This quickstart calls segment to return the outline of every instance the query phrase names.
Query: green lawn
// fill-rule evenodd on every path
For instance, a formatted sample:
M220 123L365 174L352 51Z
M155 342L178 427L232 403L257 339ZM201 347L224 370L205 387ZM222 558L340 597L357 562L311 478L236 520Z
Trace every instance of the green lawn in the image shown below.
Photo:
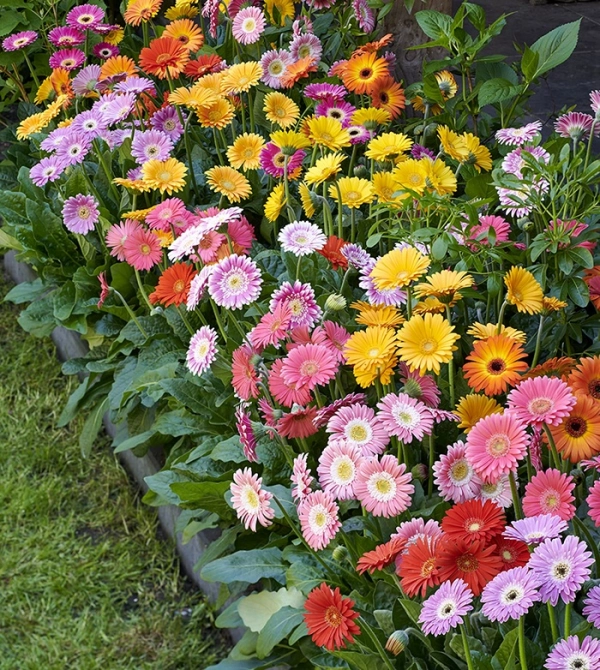
M227 642L212 626L212 614L206 600L181 576L172 543L158 539L156 513L142 505L134 488L104 441L98 441L89 460L81 457L77 441L78 425L58 430L54 424L75 382L62 376L52 343L25 335L16 322L18 310L0 302L0 670L79 670L135 668L169 670L202 669L224 656ZM10 288L0 273L0 301Z

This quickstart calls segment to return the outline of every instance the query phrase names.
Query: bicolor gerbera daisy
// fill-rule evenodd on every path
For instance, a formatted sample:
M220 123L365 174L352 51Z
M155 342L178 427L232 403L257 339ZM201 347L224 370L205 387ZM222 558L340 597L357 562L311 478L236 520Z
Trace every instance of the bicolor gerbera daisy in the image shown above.
M66 17L66 23L70 26L82 30L96 28L102 21L104 17L104 11L98 6L90 4L84 4L75 7L70 10Z
M305 326L309 328L313 327L322 314L322 310L316 302L314 290L310 284L302 284L299 280L293 283L285 282L272 294L269 307L272 312L279 303L284 302L289 306L292 314L290 322L290 327Z
M555 130L560 136L577 141L584 140L588 138L594 124L594 119L591 115L573 111L560 116L555 123Z
M545 514L553 514L566 521L570 520L575 514L575 507L572 503L576 499L572 494L575 487L575 482L572 476L562 473L558 470L551 468L545 471L541 471L534 475L526 486L522 502L524 514L529 517Z
M473 608L472 603L474 593L462 579L444 582L437 591L424 602L418 619L424 634L437 636L446 634L452 629L464 622L464 618Z
M378 418L389 435L394 435L406 443L411 443L413 439L422 440L425 434L430 434L433 426L433 416L429 408L423 403L403 393L397 394L392 393L385 396L377 405L379 411Z
M283 250L299 257L310 254L322 248L325 244L327 239L319 227L307 221L293 221L285 226L280 232L278 238Z
M209 278L208 288L209 294L217 305L230 309L238 309L255 301L259 296L262 284L261 272L255 263L248 257L232 254L219 262Z
M490 500L500 507L505 508L512 506L513 502L510 487L510 482L508 474L504 474L496 479L485 482L481 482L477 497L480 500Z
M525 360L527 356L522 345L514 339L503 333L482 340L475 340L472 353L467 356L463 369L465 378L469 385L476 391L483 390L486 395L497 395L506 391L508 387L514 385L520 378L520 373L525 371L528 366Z
M257 439L253 429L249 411L247 410L248 403L241 402L235 410L236 427L245 459L250 462L257 462L258 458L256 450L257 444Z
M576 403L576 399L566 383L555 377L540 376L522 381L507 397L507 409L516 414L523 422L539 426L543 424L558 426L562 420L570 414Z
M304 604L304 620L309 634L316 645L320 647L324 647L330 651L345 647L347 642L354 643L354 637L360 634L361 630L354 621L360 614L353 609L354 601L349 598L342 597L339 588L334 589L323 583L310 592Z
M238 516L246 528L255 531L257 523L265 527L271 525L275 512L271 504L272 494L262 488L262 479L252 472L250 468L236 470L233 476L233 481L230 487L232 495L232 505Z
M569 415L557 426L551 426L550 430L558 451L564 459L568 459L574 464L584 459L588 459L600 453L600 403L590 396L578 395L576 404Z
M323 451L319 459L319 465L317 470L319 477L319 482L324 490L338 500L348 500L355 497L354 488L357 478L358 471L364 460L361 449L351 444L343 442L332 442Z
M8 52L20 50L33 43L37 40L38 34L34 31L20 31L22 32L15 33L5 38L2 43L2 48Z
M501 144L512 146L520 146L526 144L531 144L540 134L542 127L542 123L539 121L535 121L518 128L504 128L497 131L495 135L498 142Z
M49 64L52 69L62 68L69 71L79 68L85 61L85 55L81 50L74 48L69 49L62 49L55 52L50 56Z
M331 434L330 442L341 442L359 448L362 454L367 457L382 453L389 442L389 434L377 419L373 409L365 405L359 403L340 408L332 417L327 424L327 432Z
M510 619L518 619L527 613L534 603L540 601L539 582L535 574L527 567L517 567L500 573L490 582L486 585L481 594L482 612L490 621L504 623Z
M278 89L282 88L282 78L286 71L287 67L293 63L294 59L288 51L283 50L271 50L266 52L262 55L260 63L263 70L262 81L268 86L274 89Z
M301 500L298 506L298 515L303 536L310 547L316 551L324 549L331 541L342 526L338 516L339 508L331 495L323 491L313 491Z
M475 472L472 465L466 457L466 448L464 442L459 441L448 447L446 454L442 454L439 459L433 464L434 481L444 500L452 500L455 504L475 498L479 490L481 481Z
M232 34L237 41L242 44L247 45L256 43L260 38L266 27L266 21L265 16L262 10L256 7L250 6L243 9L238 12L232 22Z
M406 465L398 463L397 457L390 455L384 455L379 462L376 458L361 463L355 486L355 495L366 510L376 516L394 516L406 510L410 505L411 497L414 492L414 486L411 482L413 476L406 472Z
M186 359L188 368L194 375L200 375L209 368L216 357L217 351L216 345L217 337L216 331L211 326L203 326L191 338L188 349Z
M330 404L325 406L318 410L316 419L315 420L315 426L319 429L326 425L333 416L343 407L348 407L357 404L363 404L366 400L366 395L362 393L351 393L335 401Z
M131 146L131 153L138 163L142 164L149 160L154 159L160 161L164 161L169 158L174 145L172 139L167 135L161 131L153 129L147 131L137 132L134 137Z

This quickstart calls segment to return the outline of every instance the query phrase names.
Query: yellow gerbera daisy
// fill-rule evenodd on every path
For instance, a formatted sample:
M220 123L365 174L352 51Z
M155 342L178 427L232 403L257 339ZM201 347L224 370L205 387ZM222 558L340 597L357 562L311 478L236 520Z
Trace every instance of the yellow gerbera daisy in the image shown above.
M369 180L356 177L341 177L336 183L329 186L329 195L333 198L341 199L341 204L351 208L359 208L362 204L369 203L373 200L374 196L373 186Z
M282 93L276 91L265 95L263 110L267 118L270 122L279 125L282 129L294 125L299 116L300 112L298 105L288 97Z
M394 161L411 148L413 144L412 140L402 133L391 133L384 133L374 139L370 140L365 156L379 162L390 160Z
M307 185L303 182L299 184L299 194L303 210L308 218L310 219L314 216L316 209L312 197L313 197L311 192Z
M152 232L158 239L160 243L161 248L165 248L170 246L173 242L174 238L173 233L170 231L156 230L152 230Z
M174 158L170 158L164 161L152 159L144 163L142 167L142 181L146 183L151 189L157 189L162 193L166 193L170 194L182 190L185 186L185 176L187 173L187 167L181 162Z
M427 173L425 163L428 159L417 160L413 159L407 159L399 164L395 169L394 176L398 185L398 190L402 190L419 194L423 193L427 184Z
M134 210L127 212L121 214L121 218L126 219L131 219L142 222L145 221L146 216L157 206L153 206L145 209Z
M373 176L373 186L375 195L377 196L380 202L391 204L392 203L399 203L407 196L399 193L400 187L393 173L385 171L376 173Z
M543 297L543 311L548 314L552 312L559 311L567 307L568 303L559 299L555 297Z
M415 111L417 111L421 113L425 113L427 105L429 105L429 115L434 116L438 115L442 113L443 109L439 104L426 101L421 95L416 95L411 99L410 103Z
M270 138L275 145L281 149L292 152L301 149L307 148L311 146L310 140L303 134L293 131L282 130L271 133Z
M120 27L117 27L102 36L104 41L112 45L118 45L124 38L124 29Z
M425 314L424 316L414 315L409 321L404 324L398 333L399 352L400 360L407 363L411 371L418 369L422 375L428 371L433 370L436 374L440 374L440 364L451 362L453 353L457 348L454 344L460 337L454 330L453 326L439 314Z
M247 91L258 83L263 73L262 67L259 62L243 62L231 66L224 73L222 85L224 90L229 93L234 93L238 94Z
M150 191L153 187L150 186L147 182L142 179L138 179L134 180L126 178L118 177L113 179L113 183L117 185L122 186L130 190L135 191L141 193Z
M42 82L39 87L34 100L35 104L39 105L43 102L46 101L54 89L51 76L47 76Z
M227 157L232 167L238 169L250 170L257 169L260 164L260 152L265 143L264 139L261 136L254 133L243 133L237 137L233 144L227 150Z
M347 131L338 120L327 116L321 116L319 117L313 117L307 120L308 135L311 140L318 145L324 146L332 150L338 150L343 147L350 146L350 136Z
M29 138L32 135L41 131L50 121L46 120L43 112L29 116L20 123L16 131L17 139L22 140Z
M515 305L519 312L525 312L531 314L539 313L543 307L543 293L542 288L531 272L521 267L513 266L503 279L507 289L506 299L508 303Z
M456 95L458 88L455 78L449 71L445 70L434 73L437 81L439 89L445 101L452 98Z
M355 332L346 343L344 350L348 364L353 365L355 378L361 387L365 388L373 384L378 377L385 384L389 383L395 366L397 362L396 350L395 333L393 329L380 326L372 326L363 331Z
M295 15L294 3L293 0L265 0L265 8L272 24L284 26L287 18L293 19Z
M467 434L480 419L495 413L502 413L503 409L499 403L493 398L473 393L461 398L457 404L454 413L459 417L460 421L457 427L464 430Z
M204 127L211 127L221 129L230 124L234 116L234 110L233 105L227 100L222 98L217 100L213 103L208 105L199 107L195 110L199 120L200 125Z
M370 274L374 281L376 287L381 290L390 290L404 287L424 274L427 270L430 264L429 258L413 247L406 247L401 249L394 249L386 254L377 261Z
M426 187L436 192L441 196L455 194L457 187L457 180L455 175L451 169L440 159L436 159L435 161L425 160L422 163L425 170L426 178Z
M435 314L437 313L442 314L446 312L446 305L437 298L432 296L420 301L414 306L413 311L416 314L427 314L425 313Z
M491 152L486 147L482 145L478 137L470 133L464 133L462 136L467 153L466 163L473 166L479 173L481 170L490 171L492 166Z
M439 126L437 130L439 139L444 153L454 159L460 162L464 162L468 157L468 150L465 144L464 138L448 128L447 126Z
M493 323L482 324L477 321L468 328L467 333L472 336L476 340L483 340L498 334L498 325ZM522 344L525 344L527 340L526 334L524 332L509 326L502 325L500 329L500 334L503 334Z
M179 87L169 94L169 102L178 105L182 105L194 109L204 106L210 106L217 102L217 97L213 91L203 86L196 84L190 88L184 87Z
M367 108L360 108L353 113L351 117L351 125L363 125L369 129L373 129L378 125L385 125L391 121L391 115L387 110L380 108L371 107Z
M462 289L471 287L474 282L473 277L464 271L443 270L427 277L423 283L420 283L415 286L415 295L420 298L433 296L445 304L452 306L463 297L459 291Z
M346 156L337 152L332 154L328 154L318 159L313 167L309 168L305 175L305 181L309 184L320 184L330 179L340 172L342 164Z
M188 18L183 18L174 21L167 26L162 36L168 36L178 40L183 45L192 52L198 51L204 43L204 38L200 27L198 26Z
M199 11L195 5L197 4L195 0L184 0L183 2L177 1L174 6L167 9L165 13L165 18L169 20L174 20L182 18L193 18L198 15Z
M243 174L228 166L216 166L206 171L207 183L212 190L224 196L231 202L238 202L248 197L251 193L251 187L249 182Z
M217 96L222 96L225 92L223 88L223 80L224 72L220 72L216 73L210 73L203 76L196 82L196 85L210 90Z
M285 194L285 189L283 184L278 184L272 191L265 202L264 211L265 216L269 221L274 222L279 216L286 203Z
M365 301L355 301L349 306L359 311L359 315L355 319L357 323L368 326L381 326L391 328L402 324L405 320L399 311L397 307L384 305L372 305Z

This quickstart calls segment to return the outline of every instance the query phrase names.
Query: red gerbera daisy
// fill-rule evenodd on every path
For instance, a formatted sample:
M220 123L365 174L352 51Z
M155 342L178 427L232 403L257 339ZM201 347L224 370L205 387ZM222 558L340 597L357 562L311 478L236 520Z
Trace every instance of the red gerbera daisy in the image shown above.
M149 46L141 49L139 63L141 68L148 74L152 74L161 79L170 78L177 78L184 69L189 59L189 50L176 39L169 37L160 37L152 41Z
M395 558L403 548L405 544L405 540L398 538L393 538L386 543L377 546L374 550L367 552L358 560L356 570L361 574L368 571L371 575L377 570L381 570L388 565L393 562Z
M491 543L496 545L496 550L503 563L502 571L524 566L529 562L530 554L527 544L521 541L504 538L501 534L492 539Z
M490 500L470 500L457 504L447 511L445 516L441 523L443 530L448 537L460 539L467 541L481 540L486 542L503 530L506 524L506 519L504 513L500 507Z
M277 430L281 436L291 438L306 438L318 431L313 424L313 420L316 416L316 408L312 407L304 409L301 408L295 411L283 415L277 423Z
M186 263L176 263L165 270L159 278L155 291L149 295L149 299L152 304L159 303L167 307L173 304L178 306L187 301L188 294L191 282L194 277L197 273L193 266Z
M304 620L314 643L318 646L325 646L329 651L345 647L347 641L353 643L354 637L360 634L360 628L354 621L360 614L353 609L354 601L349 598L342 597L339 588L333 589L323 582L319 587L312 590L306 599Z
M497 555L497 548L495 544L486 547L482 541L468 542L460 539L444 537L440 542L438 553L439 557L440 571L439 577L442 582L462 579L469 587L476 596L480 595L483 587L501 571L503 567L502 559Z
M402 562L397 572L401 580L401 586L403 590L409 597L413 597L420 592L421 597L425 596L427 588L440 584L439 569L439 563L437 555L438 539L430 537L419 537L402 555Z
M348 243L334 235L331 235L324 246L317 252L326 258L331 263L334 270L341 268L345 271L348 267L348 260L341 254L341 249Z
M190 61L185 65L184 74L195 79L198 79L205 75L219 71L222 67L223 59L216 54L205 54L198 56L197 60Z

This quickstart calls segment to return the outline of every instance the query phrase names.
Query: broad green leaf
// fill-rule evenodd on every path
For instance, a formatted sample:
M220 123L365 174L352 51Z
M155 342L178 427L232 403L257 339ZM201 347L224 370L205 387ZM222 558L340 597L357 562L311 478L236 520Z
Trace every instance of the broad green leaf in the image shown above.
M559 26L537 40L529 49L538 56L539 60L530 79L532 80L542 75L566 61L571 56L577 45L581 18L579 20Z
M40 278L36 278L34 281L21 283L13 287L5 297L5 301L14 303L15 304L20 304L28 302L32 302L43 295L48 289L48 287L44 285ZM0 228L0 234L3 232Z
M205 566L201 572L201 578L209 582L221 582L227 584L234 582L246 582L252 584L264 578L271 578L283 584L285 580L285 572L281 549L273 548L240 551L214 561Z
M226 481L218 482L204 481L206 482L176 482L171 485L172 490L188 508L201 509L219 514L223 518L232 517L232 511L223 497L230 487L230 482Z
M290 607L296 609L302 608L305 599L301 592L293 588L289 590L284 587L275 592L266 590L252 594L238 601L238 613L244 625L254 632L261 632L271 617L283 607Z
M432 10L423 10L416 13L415 17L422 30L427 36L433 40L437 40L444 37L448 36L452 23L452 18L446 14Z
M484 82L478 92L478 103L480 107L491 105L507 101L522 93L525 88L521 85L516 85L507 79L501 78L493 78Z
M102 424L103 417L108 405L108 399L105 397L103 401L96 405L86 420L79 438L79 444L82 455L85 457L89 456L94 443L97 437Z
M271 616L266 625L259 634L256 649L259 658L263 658L267 656L277 644L287 637L294 629L302 623L303 619L303 611L291 606L285 606Z

